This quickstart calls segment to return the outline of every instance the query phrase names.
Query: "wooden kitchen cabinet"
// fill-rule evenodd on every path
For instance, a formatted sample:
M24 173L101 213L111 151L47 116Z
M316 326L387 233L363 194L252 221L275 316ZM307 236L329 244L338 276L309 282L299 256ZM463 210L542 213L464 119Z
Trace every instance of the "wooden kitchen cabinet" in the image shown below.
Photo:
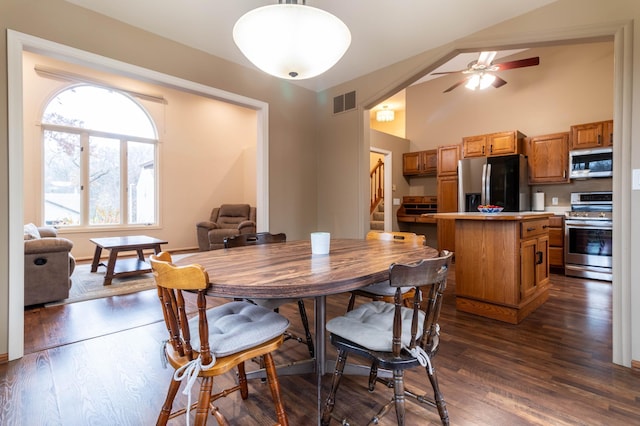
M457 172L460 155L460 144L438 147L438 174L437 185L438 213L458 211L458 179ZM442 250L446 249L455 252L455 221L448 219L437 219L437 233L438 249Z
M546 301L549 295L549 268L548 259L549 237L549 218L551 214L534 214L522 212L480 215L476 213L436 214L437 220L446 219L455 219L456 271L456 306L458 310L514 324L518 323Z
M487 144L487 139L486 135L463 137L462 147L463 153L463 158L485 157L486 155L485 151Z
M569 144L569 132L553 134L533 137L526 139L526 149L528 158L529 178L529 184L569 183L569 162L568 158Z
M556 215L549 218L549 264L550 268L564 268L564 217Z
M520 245L521 254L520 259L520 296L521 300L526 300L533 296L537 290L549 284L549 264L548 260L549 246L549 220L546 219L521 222L521 229L522 239Z
M437 208L438 213L449 212L458 212L458 199L457 195L458 185L458 180L457 176L446 176L438 178L437 187L437 197L438 201ZM437 219L437 232L438 250L444 250L455 251L455 221L450 219Z
M403 175L408 176L421 176L436 175L438 163L437 156L437 150L431 150L412 152L403 154Z
M524 152L524 143L525 135L518 131L509 131L505 132L500 132L483 135L464 137L462 142L463 148L463 158L467 158L487 156L495 156L513 154L519 154Z
M458 161L460 158L460 144L444 146L437 147L437 173L438 177L445 176L457 176Z
M613 120L606 121L596 122L571 126L570 149L572 150L604 147L613 145Z

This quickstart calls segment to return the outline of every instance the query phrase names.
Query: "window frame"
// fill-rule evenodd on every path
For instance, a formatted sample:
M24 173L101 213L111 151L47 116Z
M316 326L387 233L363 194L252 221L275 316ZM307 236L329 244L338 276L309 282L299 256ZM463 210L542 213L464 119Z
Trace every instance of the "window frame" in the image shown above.
M56 228L67 231L74 231L104 229L115 230L119 229L154 228L159 228L161 223L159 204L160 183L159 176L159 140L157 139L126 135L118 133L93 130L89 129L62 125L41 123L41 146L43 159L41 168L42 178L44 180L44 155L45 131L50 131L76 134L80 135L81 155L81 183L81 201L80 224L76 225L55 225ZM92 136L108 138L118 140L120 144L120 210L120 223L114 224L101 224L91 225L89 221L90 199L88 190L89 186L89 141ZM127 152L128 142L148 143L154 146L154 201L155 223L129 223L128 182L128 159ZM40 200L42 218L45 218L45 196L43 183ZM153 120L149 118L153 125Z

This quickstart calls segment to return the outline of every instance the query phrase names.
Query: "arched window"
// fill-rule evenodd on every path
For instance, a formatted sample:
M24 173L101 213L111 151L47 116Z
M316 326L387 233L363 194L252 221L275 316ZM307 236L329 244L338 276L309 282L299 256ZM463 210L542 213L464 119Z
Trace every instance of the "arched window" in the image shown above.
M157 224L157 172L156 163L157 137L154 124L144 109L129 96L113 89L84 85L64 89L47 104L42 117L43 140L44 220L47 225L72 227Z

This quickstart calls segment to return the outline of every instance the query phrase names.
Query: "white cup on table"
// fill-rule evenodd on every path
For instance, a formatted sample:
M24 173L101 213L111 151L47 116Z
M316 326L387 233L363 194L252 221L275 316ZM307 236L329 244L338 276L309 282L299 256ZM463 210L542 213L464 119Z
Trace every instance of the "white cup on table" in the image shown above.
M329 254L330 248L330 232L314 232L310 234L311 236L311 248L312 254L324 255Z

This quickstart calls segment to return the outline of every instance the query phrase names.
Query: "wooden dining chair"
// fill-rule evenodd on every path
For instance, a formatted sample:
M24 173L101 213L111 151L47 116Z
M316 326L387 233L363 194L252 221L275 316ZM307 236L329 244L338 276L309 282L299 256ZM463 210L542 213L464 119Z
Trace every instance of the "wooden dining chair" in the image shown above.
M381 408L368 424L377 424L380 418L395 406L397 425L405 426L405 396L411 397L417 402L437 407L442 425L449 425L448 413L444 398L439 387L433 360L439 348L440 338L440 328L438 322L452 254L443 250L437 258L426 259L414 264L394 264L390 266L390 286L395 289L394 304L376 301L364 304L340 317L333 318L325 325L330 334L330 341L339 350L330 392L324 405L321 424L328 426L332 417L337 392L348 355L353 354L369 360L372 364L369 380L369 391L373 391L377 381L394 390L392 400ZM424 366L434 395L432 400L425 392L404 389L404 370ZM403 307L401 287L411 286L416 290L412 308ZM393 380L378 378L378 367L393 372ZM421 303L417 288L424 292L424 299ZM343 424L348 424L346 419L342 419Z
M235 301L207 309L206 290L209 283L208 275L202 266L195 264L180 267L173 265L170 253L162 252L156 255L151 255L150 260L169 337L164 346L164 353L169 363L175 370L156 425L166 425L168 420L182 414L189 415L191 409L195 409L195 425L206 425L209 410L220 425L229 425L228 421L212 402L238 390L243 400L248 398L248 387L244 365L244 361L261 356L265 364L267 377L279 425L288 425L288 419L281 396L280 388L272 353L282 345L284 332L289 324L288 320L271 310L243 301ZM213 379L235 368L238 373L238 384L230 388L213 393ZM198 314L190 320L187 316L183 291L196 292ZM186 384L185 391L188 396L187 407L173 411L173 402L183 380ZM191 388L196 378L200 379L200 388L197 403L191 405Z
M315 351L314 345L304 302L302 299L253 299L246 299L257 304L277 311L280 306L286 303L297 302L300 317L305 333L305 339L296 336L289 331L285 332L285 340L293 339L301 343L306 343L310 355L313 359ZM268 232L260 232L262 233L244 234L224 238L224 244L225 248L230 248L255 245L278 243L282 243L286 242L286 233L273 234Z
M393 303L395 290L389 286L389 281L383 281L351 292L350 298L348 304L347 311L351 311L354 308L356 297L361 296L374 300L378 300ZM426 236L408 232L391 232L369 231L365 239L372 240L394 241L394 242L411 244L419 246L424 246L426 242ZM403 299L407 307L410 307L414 296L414 291L410 288L406 288L402 290Z

